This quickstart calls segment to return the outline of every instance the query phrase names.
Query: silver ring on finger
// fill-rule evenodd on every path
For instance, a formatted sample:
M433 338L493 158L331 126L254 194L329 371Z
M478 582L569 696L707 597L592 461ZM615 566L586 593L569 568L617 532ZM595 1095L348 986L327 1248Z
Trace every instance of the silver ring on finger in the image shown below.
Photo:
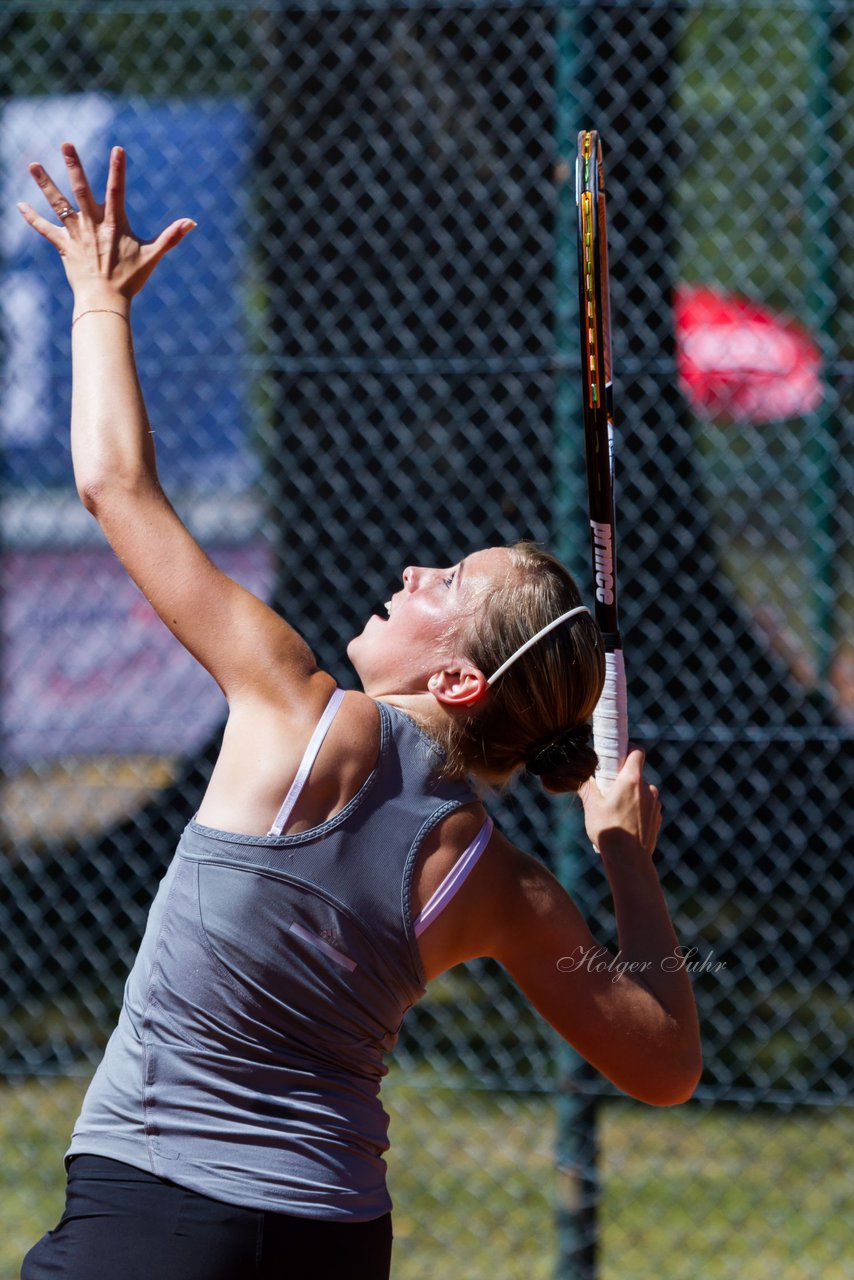
M63 221L71 216L77 216L77 211L66 205L64 208L57 211L57 215Z

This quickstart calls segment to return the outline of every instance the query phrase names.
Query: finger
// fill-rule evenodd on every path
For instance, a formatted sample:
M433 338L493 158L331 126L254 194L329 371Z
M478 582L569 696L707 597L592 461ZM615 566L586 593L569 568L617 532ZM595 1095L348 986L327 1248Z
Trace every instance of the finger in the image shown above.
M73 194L81 212L93 219L97 216L98 208L93 196L81 162L73 145L69 143L62 143L61 151L65 161Z
M29 166L29 172L40 188L47 201L57 215L64 211L72 209L72 201L64 195L40 164L34 163Z
M169 251L178 245L187 233L197 226L192 219L181 219L171 224L149 245L149 252L155 264Z
M638 775L642 774L645 758L645 751L640 747L635 744L628 744L628 752L625 760L623 764L622 769Z
M63 249L63 234L62 230L38 214L28 204L21 202L17 206L25 220L41 235L62 253Z
M601 797L602 794L596 781L595 775L584 782L578 789L578 794L583 804L587 803L588 799L596 797Z
M106 188L105 205L105 221L114 226L121 225L125 219L126 157L122 147L113 147L111 154Z

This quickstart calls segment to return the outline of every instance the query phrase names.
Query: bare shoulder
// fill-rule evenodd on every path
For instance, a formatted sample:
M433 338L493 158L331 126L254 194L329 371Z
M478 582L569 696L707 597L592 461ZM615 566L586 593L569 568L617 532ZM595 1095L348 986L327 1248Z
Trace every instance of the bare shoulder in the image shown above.
M537 934L538 922L553 919L556 910L572 903L558 882L538 859L523 852L494 827L489 842L470 874L436 921L423 933L420 942L421 957L429 979L461 962L479 957L492 957L511 965L513 948L524 949L524 938ZM484 825L486 814L482 805L474 802L450 815L425 842L414 877L412 909L416 915Z
M317 670L302 682L298 689L283 679L278 685L274 681L242 690L230 703L229 724L235 733L245 740L268 729L275 735L286 734L295 744L306 743L313 733L337 688L334 678L326 672ZM376 702L360 691L347 690L329 729L317 767L318 772L333 769L352 756L376 756L380 739L380 717Z
M333 677L319 671L303 685L298 698L292 686L277 694L274 686L245 688L232 702L218 760L198 816L203 824L246 834L263 834L268 830L298 770L311 739L336 687ZM334 815L358 792L377 762L380 743L380 726L377 705L363 693L348 690L321 745L287 831L307 830Z
M372 699L360 691L346 691L312 769L309 783L305 790L300 824L306 829L323 821L340 811L363 787L378 762L381 742L381 726L379 709ZM328 683L321 700L322 705L314 707L298 733L299 743L308 742L335 688L334 681L325 676Z
M545 960L551 963L565 953L567 946L588 945L592 940L586 924L572 897L539 859L521 850L495 826L484 853L453 899L420 939L421 954L428 979L466 960L487 956L497 960L524 985L532 965L541 971ZM486 815L482 806L474 803L448 818L426 843L413 891L413 913L417 913L482 825Z
M372 770L379 756L381 737L380 711L375 701L360 691L346 691L331 730L325 752L318 760L319 770L326 774L336 774L342 770L355 769L360 772ZM329 696L334 689L334 681L332 685ZM313 723L320 717L315 715Z
M458 964L484 953L478 949L480 932L477 922L488 915L490 905L484 899L484 890L488 888L488 880L483 874L489 851L488 845L471 872L440 914L421 934L418 945L423 966L428 982ZM474 802L451 813L432 830L421 845L413 871L410 907L413 920L419 914L481 830L486 819L485 810L480 803Z

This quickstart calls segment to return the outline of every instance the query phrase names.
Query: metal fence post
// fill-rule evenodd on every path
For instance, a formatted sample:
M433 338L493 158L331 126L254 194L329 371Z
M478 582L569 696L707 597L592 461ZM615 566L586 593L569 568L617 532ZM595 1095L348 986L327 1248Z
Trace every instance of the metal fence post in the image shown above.
M578 355L576 275L577 271L574 175L575 137L579 125L577 92L577 37L574 7L562 3L556 12L555 106L557 171L555 175L557 192L555 244L555 345L557 370L555 382L555 544L585 593L590 571L584 553L584 471L577 370ZM594 1280L597 1273L599 1183L597 1113L594 1072L578 1053L563 1042L557 1042L558 1076L556 1157L558 1166L557 1245L557 1280ZM555 862L558 876L585 912L584 869L586 839L579 807L560 806L555 824Z
M821 402L812 418L813 428L807 437L807 451L811 466L808 481L808 501L812 517L814 620L814 642L817 648L816 671L821 687L827 687L833 654L836 593L834 520L837 482L835 466L837 412L832 385L828 385L828 371L834 364L835 347L832 321L836 311L835 240L835 172L831 151L831 102L832 80L831 48L832 20L825 4L816 2L809 16L811 52L809 71L811 77L809 142L806 160L809 172L804 210L805 248L810 274L807 286L807 311L812 331L821 338L824 386Z

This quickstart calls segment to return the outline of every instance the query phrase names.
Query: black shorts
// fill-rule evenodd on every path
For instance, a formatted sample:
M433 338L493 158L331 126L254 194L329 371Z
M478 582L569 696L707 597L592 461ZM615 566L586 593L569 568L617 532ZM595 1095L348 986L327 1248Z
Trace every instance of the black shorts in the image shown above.
M46 1235L25 1255L20 1280L332 1280L352 1276L364 1280L389 1280L392 1237L391 1214L366 1222L330 1222L232 1206L185 1189L149 1173L100 1156L78 1155L70 1161L65 1212L57 1227Z

